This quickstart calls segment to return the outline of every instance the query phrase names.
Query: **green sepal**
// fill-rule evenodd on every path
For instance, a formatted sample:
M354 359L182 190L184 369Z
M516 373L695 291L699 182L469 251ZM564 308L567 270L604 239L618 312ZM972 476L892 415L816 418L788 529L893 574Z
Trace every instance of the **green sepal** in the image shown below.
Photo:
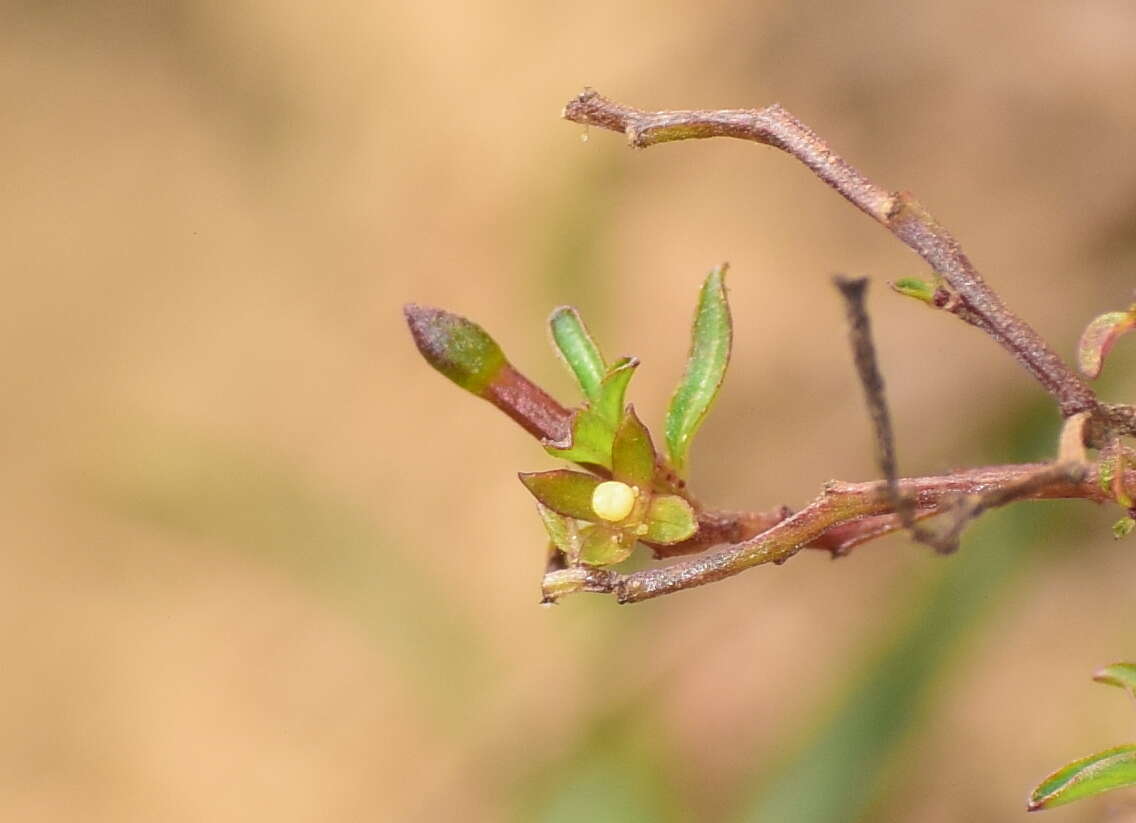
M641 537L647 542L665 544L677 543L690 538L697 532L698 527L696 514L688 502L678 495L656 495L651 501L647 514L647 533Z
M599 403L602 391L601 386L608 371L601 354L576 310L568 305L555 309L549 320L553 341L558 351L575 377L586 399L593 404Z
M613 431L618 427L624 410L624 400L628 384L640 362L636 357L623 357L609 368L601 383L600 394L594 408L596 414L609 424Z
M417 348L430 365L456 384L476 395L484 397L486 388L494 379L507 361L500 347L482 327L463 317L437 308L407 304L404 308L404 314Z
M557 513L576 519L595 520L595 515L592 509L592 496L596 487L602 480L592 475L562 469L552 471L532 473L519 473L520 480L541 504Z
M541 516L550 539L557 549L561 551L570 558L575 558L579 551L579 538L575 524L571 518L562 515L538 502L538 510Z
M669 404L665 425L665 438L670 464L680 476L685 475L690 444L716 397L727 368L732 344L732 325L724 281L727 266L723 264L709 273L701 289L693 323L691 346L684 374Z
M636 415L632 406L628 406L614 437L612 448L612 472L615 479L642 489L650 489L655 473L656 456L649 432Z
M635 542L619 531L601 526L594 526L581 530L580 562L594 566L603 566L615 564L624 561L631 553Z
M544 440L542 444L551 456L578 463L597 465L610 470L612 465L611 454L614 431L598 414L586 405L573 412L570 425L571 433L569 440L557 442Z
M1115 522L1112 527L1113 537L1118 540L1125 538L1136 528L1136 520L1129 516L1121 519Z
M1109 664L1094 673L1093 680L1100 683L1116 686L1127 690L1136 696L1136 663L1122 663Z
M1078 367L1088 378L1096 378L1102 369L1104 359L1118 338L1136 326L1136 314L1130 309L1130 311L1105 313L1096 317L1086 326L1078 343L1077 355Z
M901 278L889 284L892 290L902 295L916 299L928 304L932 304L936 289L934 285L917 278Z
M1111 790L1136 785L1136 745L1123 745L1090 756L1071 763L1053 773L1034 790L1029 799L1028 810L1032 811L1052 808Z

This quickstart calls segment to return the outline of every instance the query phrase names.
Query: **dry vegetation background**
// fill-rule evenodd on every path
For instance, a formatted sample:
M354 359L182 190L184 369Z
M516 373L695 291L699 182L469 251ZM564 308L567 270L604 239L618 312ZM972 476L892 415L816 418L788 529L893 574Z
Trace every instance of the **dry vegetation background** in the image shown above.
M874 476L868 429L830 273L871 274L872 307L907 474L1047 453L1058 422L1038 388L981 334L886 293L883 281L925 271L913 255L785 156L750 145L712 140L631 153L620 138L557 121L559 107L585 84L641 107L755 106L779 100L882 184L914 191L955 233L1006 298L1066 355L1092 314L1126 305L1136 280L1136 7L1126 2L646 2L306 3L113 1L0 5L0 225L5 305L0 332L3 558L0 580L0 819L15 821L609 820L1000 821L1023 817L1026 791L1060 761L1136 737L1130 705L1088 679L1094 666L1136 655L1133 547L1108 535L1118 513L1081 505L1027 505L991 516L950 561L893 538L837 564L818 554L635 608L580 596L551 611L537 607L542 529L515 472L554 464L504 418L425 369L406 334L398 309L407 300L445 306L486 324L521 368L568 400L570 383L546 344L545 317L560 302L579 305L608 352L643 358L631 396L656 427L685 355L687 323L701 276L728 258L738 335L731 376L694 452L694 488L719 506L803 505L826 479ZM1131 799L1118 795L1046 814L1054 822L1132 819ZM1130 400L1136 356L1120 350L1104 382L1105 398Z

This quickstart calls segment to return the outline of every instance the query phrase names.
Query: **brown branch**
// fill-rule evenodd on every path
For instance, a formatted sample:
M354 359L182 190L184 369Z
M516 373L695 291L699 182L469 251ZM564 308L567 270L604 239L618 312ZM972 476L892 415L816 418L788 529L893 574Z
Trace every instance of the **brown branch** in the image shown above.
M570 569L545 575L544 592L546 603L578 590L614 594L621 603L636 602L714 582L766 563L783 563L805 547L824 544L827 535L836 535L834 548L861 543L890 532L900 525L884 482L848 483L831 481L811 504L749 540L666 566L624 574L608 570ZM912 501L919 519L971 497L963 517L956 514L948 531L958 532L977 512L1018 500L1059 499L1083 499L1101 502L1112 498L1109 492L1100 487L1096 469L1082 464L1048 464L1044 463L985 467L936 476L899 479L897 483L899 495ZM1136 469L1127 478L1136 484Z
M648 543L656 559L662 559L695 554L720 545L740 543L753 538L791 516L793 512L788 506L782 506L766 512L703 511L699 513L699 529L695 536L686 541L668 545ZM857 546L910 526L897 513L867 517L832 527L802 548L827 551L835 557L846 556ZM939 511L932 509L912 511L910 519L916 521L935 515Z
M1053 351L1029 324L1007 308L978 272L954 239L915 198L904 192L890 192L872 182L837 154L814 132L777 104L761 109L670 111L646 112L611 101L592 90L586 90L567 104L562 115L570 121L623 132L632 146L643 148L662 142L722 136L749 140L778 148L799 160L830 186L919 254L949 287L958 301L954 313L987 333L1014 356L1057 401L1063 418L1087 411L1100 423L1089 431L1094 441L1100 440L1122 415L1102 408L1090 387ZM1131 413L1123 421L1136 430Z

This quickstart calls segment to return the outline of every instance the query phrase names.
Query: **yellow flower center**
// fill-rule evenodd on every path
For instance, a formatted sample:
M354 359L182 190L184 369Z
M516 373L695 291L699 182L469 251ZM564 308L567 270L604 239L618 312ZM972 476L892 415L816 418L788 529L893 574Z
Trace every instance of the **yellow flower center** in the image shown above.
M622 520L630 514L634 506L639 493L637 489L618 481L605 481L596 486L592 498L592 507L596 515L604 520L614 522Z

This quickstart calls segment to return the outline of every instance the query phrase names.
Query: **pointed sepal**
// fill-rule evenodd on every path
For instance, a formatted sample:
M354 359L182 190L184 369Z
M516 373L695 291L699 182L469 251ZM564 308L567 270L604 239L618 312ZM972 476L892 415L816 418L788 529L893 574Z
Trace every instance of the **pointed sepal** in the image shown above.
M621 422L615 434L612 446L612 471L615 479L639 488L649 490L655 473L656 455L648 430L636 415L632 406L628 406Z
M578 558L580 548L578 531L574 520L538 503L538 509L550 539L555 548L564 553L571 563Z
M581 540L580 561L588 565L603 566L615 564L624 561L631 553L635 542L619 531L600 526L593 526L581 530Z
M596 487L602 482L600 478L587 474L562 469L553 471L530 473L519 473L519 478L526 487L543 506L559 514L572 518L586 520L596 520L592 505L592 498Z
M646 533L641 537L644 541L666 545L680 542L693 536L698 529L697 516L690 504L678 495L656 495L651 501L646 517Z

